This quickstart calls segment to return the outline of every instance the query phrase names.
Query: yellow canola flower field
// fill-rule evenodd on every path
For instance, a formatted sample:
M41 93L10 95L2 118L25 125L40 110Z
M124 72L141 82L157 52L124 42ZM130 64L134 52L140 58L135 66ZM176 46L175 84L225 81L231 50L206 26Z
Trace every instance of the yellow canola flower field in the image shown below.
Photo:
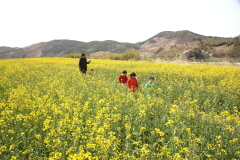
M78 59L58 58L30 58L28 59L0 59L0 159L25 159L60 160L64 159L73 160L90 159L88 160L107 159L190 159L194 160L207 159L240 159L240 120L239 116L240 104L240 67L200 65L185 65L166 63L113 61L93 59L89 65L87 75L82 75L78 68ZM123 70L128 70L128 77L131 72L136 72L140 87L136 93L130 93L128 89L123 87L116 80ZM148 81L148 76L154 76L157 92L146 94L144 86ZM93 76L88 75L90 69L94 69Z

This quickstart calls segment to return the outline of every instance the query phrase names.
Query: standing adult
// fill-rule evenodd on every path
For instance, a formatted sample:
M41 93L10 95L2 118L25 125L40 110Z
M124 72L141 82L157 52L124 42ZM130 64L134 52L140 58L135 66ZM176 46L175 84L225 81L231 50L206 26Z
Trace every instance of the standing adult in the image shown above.
M84 74L86 74L87 68L87 64L88 64L92 61L88 61L87 63L86 55L84 54L82 54L80 59L79 62L79 67L80 71Z

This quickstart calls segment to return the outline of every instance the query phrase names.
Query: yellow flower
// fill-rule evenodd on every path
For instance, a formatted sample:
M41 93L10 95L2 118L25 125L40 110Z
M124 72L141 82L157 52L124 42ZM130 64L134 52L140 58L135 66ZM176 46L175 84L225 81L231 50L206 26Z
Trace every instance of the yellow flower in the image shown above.
M168 120L168 121L165 125L173 126L174 122L173 120Z
M17 156L12 156L10 160L17 160Z
M175 154L173 159L177 159L181 158L181 155L178 153Z
M145 127L141 127L140 130L141 131L146 131L146 128Z
M191 128L186 128L186 130L190 135L191 131Z
M164 132L160 131L160 129L156 128L155 127L155 132L159 134L160 136L164 136Z

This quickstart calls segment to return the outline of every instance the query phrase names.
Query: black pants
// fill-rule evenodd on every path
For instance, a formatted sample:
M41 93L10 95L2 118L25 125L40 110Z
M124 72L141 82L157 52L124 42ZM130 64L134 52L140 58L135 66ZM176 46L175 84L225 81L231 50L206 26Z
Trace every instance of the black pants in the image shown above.
M85 74L86 74L87 69L83 69L79 68L82 73Z

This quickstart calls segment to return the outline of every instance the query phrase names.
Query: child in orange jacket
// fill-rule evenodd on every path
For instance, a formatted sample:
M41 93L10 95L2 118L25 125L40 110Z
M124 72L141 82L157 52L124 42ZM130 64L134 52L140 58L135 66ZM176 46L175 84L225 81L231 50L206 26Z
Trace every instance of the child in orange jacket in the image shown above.
M127 81L127 84L130 90L130 91L135 92L139 86L138 83L138 82L136 78L136 75L133 71L130 75L130 77Z

